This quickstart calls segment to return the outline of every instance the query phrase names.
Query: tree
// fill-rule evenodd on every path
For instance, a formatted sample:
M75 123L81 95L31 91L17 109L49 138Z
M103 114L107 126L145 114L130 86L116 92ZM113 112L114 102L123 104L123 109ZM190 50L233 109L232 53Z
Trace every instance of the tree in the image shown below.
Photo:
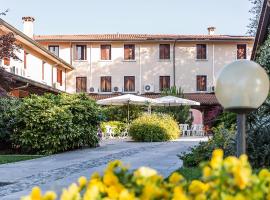
M20 45L16 44L16 40L13 33L11 32L9 33L0 35L0 59L9 59L11 58L15 60L19 60L21 59L17 56L16 52L20 52L19 51L21 47ZM0 87L0 96L6 96L7 92L6 91L7 86L3 86L5 85L9 82L8 81L9 78L5 76L2 69L0 69L0 78L1 82ZM8 13L8 9L2 12L0 10L0 16L4 16Z
M252 15L252 17L248 20L250 20L250 24L247 26L248 28L247 34L252 35L250 36L255 36L256 34L256 33L258 26L260 15L262 7L264 0L249 0L253 6L249 11Z

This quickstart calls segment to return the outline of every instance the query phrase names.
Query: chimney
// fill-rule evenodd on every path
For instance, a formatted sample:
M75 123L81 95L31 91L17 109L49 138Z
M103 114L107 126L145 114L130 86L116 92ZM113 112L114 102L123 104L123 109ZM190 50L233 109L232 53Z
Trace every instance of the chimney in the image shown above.
M209 27L207 28L208 32L208 35L214 35L215 33L215 31L216 27Z
M26 17L22 17L23 23L23 33L27 35L28 37L33 38L34 33L33 30L33 26L35 19L33 17L27 16Z

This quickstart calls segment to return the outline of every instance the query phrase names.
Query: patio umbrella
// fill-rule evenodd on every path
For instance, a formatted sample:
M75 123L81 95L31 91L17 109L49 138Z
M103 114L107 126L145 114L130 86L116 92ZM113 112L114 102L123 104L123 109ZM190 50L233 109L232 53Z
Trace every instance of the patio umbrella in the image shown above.
M200 103L198 102L186 99L173 96L166 96L158 98L155 99L159 101L154 105L162 105L167 106L165 105L171 106L188 105L200 105Z
M124 95L118 96L110 98L99 100L98 99L97 104L104 105L128 105L128 122L129 120L129 106L130 104L135 105L146 105L151 106L149 105L160 103L158 100L153 99L144 97L131 94L126 94Z

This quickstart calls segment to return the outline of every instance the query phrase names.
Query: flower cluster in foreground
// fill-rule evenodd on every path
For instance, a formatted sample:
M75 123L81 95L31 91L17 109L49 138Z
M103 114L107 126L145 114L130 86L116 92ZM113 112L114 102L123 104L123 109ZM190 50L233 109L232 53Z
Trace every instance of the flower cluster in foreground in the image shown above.
M223 159L223 151L219 149L213 152L212 159L208 162L202 164L202 176L200 180L194 180L188 183L181 174L175 172L166 180L153 169L145 167L142 167L134 171L131 171L119 161L112 161L105 170L103 176L95 172L89 180L85 177L80 177L77 183L73 183L69 187L64 189L59 199L64 200L140 200L148 200L167 199L178 200L204 200L208 199L213 200L251 200L270 199L270 172L266 169L262 169L258 175L253 174L245 154L238 158L231 156ZM53 200L57 199L57 195L53 191L49 191L42 195L40 188L34 187L30 195L22 198L22 200Z

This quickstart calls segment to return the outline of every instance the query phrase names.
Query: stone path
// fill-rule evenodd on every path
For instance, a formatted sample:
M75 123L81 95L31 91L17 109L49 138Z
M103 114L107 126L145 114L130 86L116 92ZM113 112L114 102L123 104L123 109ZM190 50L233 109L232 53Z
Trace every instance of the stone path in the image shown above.
M91 149L85 149L73 151L27 161L23 161L15 163L0 165L0 182L8 182L12 184L4 186L0 186L0 200L15 200L24 195L28 194L32 187L38 185L44 190L54 190L60 193L62 188L77 180L77 178L83 175L89 177L94 171L102 172L108 162L116 159L121 160L125 163L130 165L134 169L140 166L146 166L154 168L165 177L169 175L173 171L181 166L182 162L178 159L177 154L188 150L191 146L195 145L201 140L205 140L205 138L185 138L174 141L159 143L140 143L124 140L111 140L102 142L100 147Z

